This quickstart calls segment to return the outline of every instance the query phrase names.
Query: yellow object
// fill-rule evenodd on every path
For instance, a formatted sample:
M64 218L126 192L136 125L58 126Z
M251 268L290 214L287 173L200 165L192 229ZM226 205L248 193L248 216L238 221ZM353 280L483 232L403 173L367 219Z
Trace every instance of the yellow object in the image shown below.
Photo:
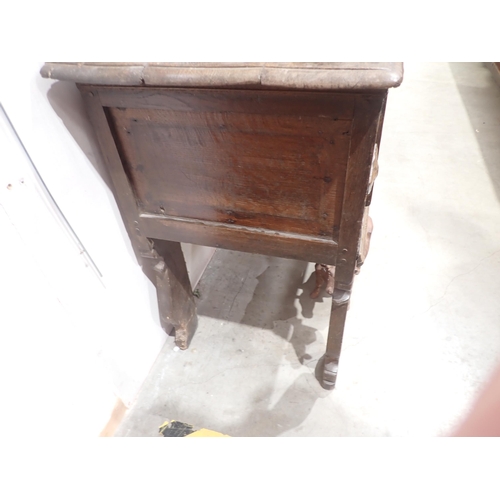
M192 433L185 436L186 437L231 437L218 432L217 432L210 430L202 428L202 429L196 431Z
M159 433L164 437L231 437L221 433L203 428L201 429L195 430L192 425L188 424L178 421L172 420L174 421L165 421L159 428Z

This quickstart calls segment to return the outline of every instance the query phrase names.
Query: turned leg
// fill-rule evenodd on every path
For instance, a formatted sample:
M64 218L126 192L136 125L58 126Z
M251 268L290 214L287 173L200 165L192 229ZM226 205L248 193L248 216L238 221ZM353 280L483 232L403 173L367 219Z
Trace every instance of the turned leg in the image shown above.
M333 294L334 286L334 275L335 267L331 265L320 264L316 264L315 269L316 287L310 295L311 299L316 299L319 295L322 287L325 286L326 288L326 292L331 295Z
M335 387L337 375L346 315L348 308L350 296L350 292L335 288L332 299L332 305L329 328L326 352L324 356L318 363L317 376L323 388L328 389L332 389Z
M349 308L350 292L354 275L359 273L360 268L367 256L371 237L373 230L373 223L371 218L368 214L368 208L366 208L364 214L361 230L361 236L358 256L356 260L354 269L347 270L344 266L343 272L344 282L335 287L334 278L335 267L331 266L316 265L316 272L318 278L318 266L325 268L331 268L330 276L332 281L327 284L333 291L332 304L326 353L318 363L317 370L317 376L323 388L332 390L335 386L344 330L346 315ZM322 280L320 284L317 277L316 288L310 296L315 299L319 293L319 289L325 279L325 270L323 269ZM345 278L350 276L350 280Z
M154 240L152 250L155 260L152 270L154 279L156 285L161 325L168 334L173 326L175 330L175 343L181 349L186 349L197 326L197 320L196 307L183 254L180 243L167 241Z

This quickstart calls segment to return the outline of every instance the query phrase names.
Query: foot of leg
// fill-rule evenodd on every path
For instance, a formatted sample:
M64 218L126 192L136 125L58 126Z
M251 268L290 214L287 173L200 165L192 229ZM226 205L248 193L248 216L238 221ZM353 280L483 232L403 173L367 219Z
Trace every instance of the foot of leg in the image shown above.
M325 354L318 362L316 370L316 377L324 389L330 390L334 389L336 383L338 368L338 360L329 359Z
M350 292L336 288L333 290L332 306L326 352L324 356L319 361L316 373L319 381L323 388L328 389L334 389L336 382L339 362L343 335L346 315L349 304Z
M175 330L175 343L181 349L186 349L197 326L197 320L196 307L182 251L179 243L162 241L154 244L160 258L154 267L161 324L168 333L172 326Z

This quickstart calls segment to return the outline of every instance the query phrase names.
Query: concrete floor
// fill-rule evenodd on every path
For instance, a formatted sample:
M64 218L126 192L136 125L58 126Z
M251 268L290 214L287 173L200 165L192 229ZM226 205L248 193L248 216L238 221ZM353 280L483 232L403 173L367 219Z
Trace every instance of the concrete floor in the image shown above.
M482 63L405 64L405 78L401 87L390 91L380 155L380 172L375 188L371 212L375 225L369 257L356 279L346 325L337 386L333 391L322 390L314 376L315 363L324 353L331 299L326 295L314 303L308 297L313 285L313 264L235 252L217 251L198 287L200 325L188 351L175 351L172 337L168 339L136 402L117 429L116 436L158 436L158 426L166 420L175 419L235 436L432 436L449 434L462 418L500 357L500 88Z

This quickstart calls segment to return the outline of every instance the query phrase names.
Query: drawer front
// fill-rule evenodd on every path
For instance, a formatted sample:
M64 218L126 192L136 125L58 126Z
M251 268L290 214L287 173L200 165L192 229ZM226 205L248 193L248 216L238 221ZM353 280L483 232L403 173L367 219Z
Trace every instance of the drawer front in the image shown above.
M347 94L236 90L126 89L100 90L100 97L128 179L134 193L139 212L144 215L179 221L185 219L315 237L331 241L335 239L340 223L354 109L354 96Z

